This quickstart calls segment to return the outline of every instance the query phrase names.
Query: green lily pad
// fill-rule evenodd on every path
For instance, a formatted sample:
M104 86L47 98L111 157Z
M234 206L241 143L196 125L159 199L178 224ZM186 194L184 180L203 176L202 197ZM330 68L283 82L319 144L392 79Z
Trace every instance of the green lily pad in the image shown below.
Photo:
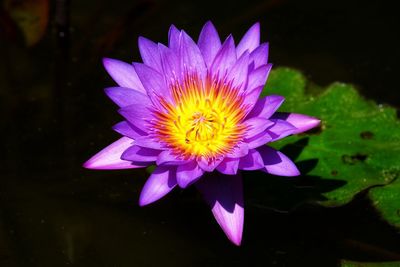
M397 180L390 184L383 187L378 187L370 189L368 193L369 198L371 199L374 206L379 210L382 215L382 217L386 219L389 223L399 228L400 228L400 179L395 179Z
M372 262L368 263L364 262L358 262L343 260L340 266L343 267L396 267L400 266L400 262L396 261L397 262Z
M397 179L400 174L400 122L397 118L395 109L388 106L379 105L362 97L351 84L335 83L325 88L321 88L307 81L301 73L295 70L284 68L279 68L271 73L263 95L279 94L287 98L279 111L300 113L321 118L321 128L312 130L308 133L290 136L270 145L281 150L294 160L304 175L298 178L280 178L283 184L282 188L290 189L285 200L294 198L298 201L313 201L328 207L340 206L349 202L359 193L368 189L373 188L369 194L376 208L380 211L384 218L393 224L400 227L400 183ZM275 190L265 186L261 190ZM308 185L303 186L304 182Z

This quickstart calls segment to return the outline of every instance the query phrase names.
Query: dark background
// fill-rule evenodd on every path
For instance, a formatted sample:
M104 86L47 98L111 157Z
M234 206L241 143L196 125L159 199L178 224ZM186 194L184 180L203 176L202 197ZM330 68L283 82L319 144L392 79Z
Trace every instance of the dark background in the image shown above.
M361 195L349 206L333 209L302 207L289 213L251 205L252 196L244 195L247 204L243 244L239 249L231 245L216 224L208 208L193 189L175 192L158 203L145 208L139 208L136 203L147 173L143 170L100 172L85 170L80 165L94 153L117 138L110 128L120 120L115 107L105 96L102 89L114 84L102 67L101 58L106 56L128 61L140 61L136 39L141 35L166 44L170 23L186 30L196 40L203 23L212 19L223 40L231 32L237 41L254 22L261 22L261 40L270 42L270 60L275 67L287 66L299 69L313 82L322 86L338 81L355 84L363 95L382 104L400 105L399 77L399 14L392 1L291 1L285 0L253 1L205 1L197 2L171 0L137 1L131 0L97 1L93 0L67 1L50 1L49 21L45 35L36 45L27 47L20 32L6 9L0 8L0 94L1 130L0 223L0 266L161 266L302 266L336 266L340 259L367 261L400 260L400 239L397 233L381 221ZM245 188L251 188L252 182L246 180ZM10 0L17 5L24 1Z

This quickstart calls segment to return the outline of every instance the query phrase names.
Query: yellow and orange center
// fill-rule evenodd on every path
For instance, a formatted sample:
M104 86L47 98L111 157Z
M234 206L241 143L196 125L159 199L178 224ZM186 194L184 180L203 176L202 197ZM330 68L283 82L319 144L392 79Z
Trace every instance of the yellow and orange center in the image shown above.
M172 99L170 101L160 98L160 102L163 107L164 111L155 111L156 119L153 125L155 135L178 155L185 157L204 157L210 159L216 158L229 152L242 140L245 127L242 122L246 114L244 105L243 104L244 98L236 88L232 88L231 84L208 77L204 82L196 76L187 75L183 82L179 82L175 83L170 86Z

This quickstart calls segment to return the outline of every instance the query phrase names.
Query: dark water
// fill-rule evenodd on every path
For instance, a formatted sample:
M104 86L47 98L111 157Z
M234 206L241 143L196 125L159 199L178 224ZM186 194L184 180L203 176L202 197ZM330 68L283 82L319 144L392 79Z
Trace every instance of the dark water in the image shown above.
M353 1L292 1L278 0L246 2L220 2L207 0L196 3L180 1L97 1L91 0L66 2L60 0L51 2L50 24L42 40L35 46L26 49L19 32L10 35L3 27L0 31L0 109L2 116L2 151L0 187L0 266L278 266L336 266L341 259L368 261L400 260L400 237L396 231L381 221L362 195L346 207L331 209L303 206L288 214L253 205L251 192L254 185L250 178L245 183L246 217L243 244L239 249L231 245L216 224L208 208L193 189L175 192L156 204L142 209L137 206L138 194L147 174L141 170L100 172L85 170L80 165L95 152L118 137L109 127L120 120L115 107L104 95L102 88L114 85L101 66L101 57L106 56L129 61L139 60L136 38L140 35L165 43L171 22L197 36L205 20L212 19L223 37L232 32L237 38L256 20L262 24L262 40L271 42L270 59L277 66L290 66L303 70L308 77L322 86L337 80L357 84L364 96L399 107L400 99L398 81L399 65L399 18L396 9L384 1L357 2ZM10 25L5 12L0 10L1 26Z

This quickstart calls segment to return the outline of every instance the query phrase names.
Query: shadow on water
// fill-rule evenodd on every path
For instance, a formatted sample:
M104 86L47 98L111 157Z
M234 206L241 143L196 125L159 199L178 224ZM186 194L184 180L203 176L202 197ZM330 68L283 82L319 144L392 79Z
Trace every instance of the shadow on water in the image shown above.
M308 173L313 170L318 163L318 159L311 159L300 161L296 161L301 152L308 144L310 138L306 137L285 146L280 150L295 162L299 170L302 175L295 177L282 177L270 175L260 172L244 172L246 188L251 188L248 194L251 195L251 203L257 207L284 212L288 212L301 205L308 203L325 200L327 199L322 194L338 188L346 184L346 181L322 178L318 176L309 175Z
M364 261L398 260L400 239L394 230L381 221L370 208L362 195L346 207L327 209L306 204L310 201L323 200L322 194L343 185L340 181L327 181L307 175L296 178L270 176L264 173L248 172L244 176L246 218L242 247L238 248L230 244L214 220L208 207L193 187L186 190L177 190L157 203L143 208L138 207L137 202L140 190L148 174L142 170L99 172L74 168L72 177L61 172L53 172L42 175L33 175L23 179L9 176L2 180L1 195L1 225L0 239L6 246L1 259L13 266L139 266L231 266L336 266L340 258ZM296 158L296 148L307 143L303 139L283 149ZM305 174L316 165L315 159L298 164Z
M378 216L368 208L368 203L361 197L351 204L341 208L327 209L300 204L320 196L328 187L320 186L323 190L304 188L293 181L289 182L281 177L263 175L259 177L245 177L245 199L246 215L243 244L239 249L231 245L215 222L208 207L193 187L186 190L176 190L164 199L148 207L140 208L137 204L138 195L145 178L143 172L111 172L104 175L98 172L78 171L74 174L79 178L63 177L53 172L53 177L60 176L56 182L38 177L4 183L1 192L2 238L8 250L3 260L14 260L15 266L107 266L194 266L336 266L339 259L343 258L366 261L383 260L396 260L399 256L395 249L399 247L400 241L394 230L379 220ZM317 184L319 179L310 179ZM268 207L279 207L278 211Z

